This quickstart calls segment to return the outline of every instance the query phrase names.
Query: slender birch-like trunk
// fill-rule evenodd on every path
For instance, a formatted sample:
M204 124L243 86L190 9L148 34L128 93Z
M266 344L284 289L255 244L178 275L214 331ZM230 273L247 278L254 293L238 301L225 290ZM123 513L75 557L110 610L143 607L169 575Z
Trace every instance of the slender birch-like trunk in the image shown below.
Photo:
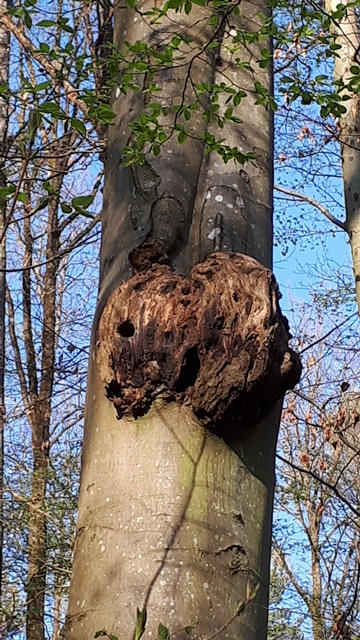
M346 108L346 112L339 120L343 180L346 216L346 227L349 237L352 255L357 299L360 310L360 119L359 94L346 90L346 94L352 98L343 103ZM346 10L344 18L334 20L331 29L336 43L341 46L334 58L334 70L335 80L342 80L346 86L354 76L350 69L354 65L360 67L360 40L359 25L355 7L345 0ZM328 0L326 7L329 13L336 11L338 3L334 0Z

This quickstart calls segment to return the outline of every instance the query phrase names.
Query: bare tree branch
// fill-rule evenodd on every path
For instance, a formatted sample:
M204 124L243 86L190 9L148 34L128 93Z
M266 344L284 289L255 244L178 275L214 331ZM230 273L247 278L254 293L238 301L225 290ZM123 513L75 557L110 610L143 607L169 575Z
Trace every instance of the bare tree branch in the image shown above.
M2 14L0 17L0 21L14 36L25 50L43 67L46 72L53 80L56 85L62 85L67 94L67 98L84 114L85 118L88 113L88 108L85 102L78 98L78 90L65 78L59 79L58 71L62 69L61 63L57 61L52 62L51 63L47 57L36 50L33 44L27 37L23 28L20 24L14 24L8 14Z
M344 231L347 232L346 224L331 214L329 210L324 206L312 197L297 191L283 187L279 185L274 185L275 190L279 191L292 197L296 199L301 200L310 204L316 208L331 222L337 226Z
M358 517L360 517L360 510L356 509L351 503L344 495L340 493L336 486L328 482L322 478L317 474L309 469L304 468L299 466L287 459L283 457L279 454L277 454L276 457L283 462L287 464L293 468L301 473L304 473L311 476L317 481L332 491L349 509L353 513Z

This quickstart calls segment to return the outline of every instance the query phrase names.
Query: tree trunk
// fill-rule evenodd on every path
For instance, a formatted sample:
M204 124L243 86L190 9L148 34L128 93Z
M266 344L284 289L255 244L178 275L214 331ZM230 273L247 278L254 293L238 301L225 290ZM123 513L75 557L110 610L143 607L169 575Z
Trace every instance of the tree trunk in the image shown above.
M2 596L3 586L3 549L4 529L3 506L4 476L4 439L5 417L5 304L6 278L5 274L6 262L6 253L5 220L6 211L4 202L0 202L0 600ZM0 97L0 187L6 187L5 162L5 149L8 125L8 105L7 98L2 95ZM8 84L9 68L9 34L7 30L4 26L0 25L0 86ZM0 14L7 10L7 0L0 0Z
M59 246L58 219L59 196L55 196L49 204L46 257L47 262L43 283L43 322L41 356L41 377L39 385L37 381L36 362L32 328L31 293L30 271L25 269L23 273L24 337L27 354L29 387L31 403L27 413L32 432L33 472L31 490L31 509L29 519L28 566L26 629L27 640L41 640L45 638L45 599L47 564L47 532L46 497L50 446L49 435L51 416L51 402L53 386L56 344L55 328L56 318L56 288ZM30 218L24 224L26 245L25 266L31 263L33 252ZM62 181L62 176L53 179L53 186L60 192Z
M360 310L360 141L360 115L358 93L353 93L351 87L343 92L352 98L343 103L346 108L346 112L339 120L342 165L346 218L346 226L349 237L353 262L357 300ZM334 58L334 68L335 80L342 81L346 85L353 79L357 80L358 76L354 76L350 69L353 65L360 67L360 40L358 22L355 8L344 1L346 8L345 16L341 19L337 18L332 24L332 30L336 43L342 47ZM338 2L334 0L328 0L327 9L329 13L337 11ZM359 86L356 82L353 88L358 90Z
M274 383L272 375L246 392L253 367L239 343L250 341L251 293L258 285L265 295L257 308L264 328L263 304L272 309L272 322L283 328L269 271L253 260L225 252L244 252L271 267L272 217L272 114L262 106L253 106L257 96L251 93L237 111L247 120L242 126L229 123L220 134L211 123L207 130L245 153L255 150L258 159L242 168L233 161L223 164L217 155L204 155L204 144L198 137L207 131L201 112L195 112L190 121L192 136L180 147L173 136L164 144L160 157L147 156L144 165L122 166L122 147L133 144L127 124L147 108L146 77L140 93L123 96L114 91L115 125L110 128L104 199L99 301L94 324L86 410L78 522L68 615L62 636L68 640L88 640L101 628L123 640L132 639L137 608L147 610L146 636L156 637L158 623L164 623L177 638L185 637L184 627L194 624L196 637L208 636L226 624L226 638L260 640L266 638L268 581L275 452L282 384ZM193 6L190 16L174 13L158 22L155 31L130 9L114 8L116 46L140 40L156 47L159 39L181 32L192 36L191 46L183 43L183 64L159 72L155 79L161 87L158 100L167 105L195 101L194 82L220 83L223 68L236 86L253 90L254 73L233 64L227 46L232 39L223 28L217 35L219 48L203 52L214 33L208 23L210 9ZM255 3L241 3L241 16L231 16L231 23L255 32L259 12L268 10L261 0ZM271 73L256 66L264 40L241 49L240 59L252 61L257 78L271 93ZM236 618L238 607L258 584L259 597ZM239 377L244 383L239 396L237 388Z

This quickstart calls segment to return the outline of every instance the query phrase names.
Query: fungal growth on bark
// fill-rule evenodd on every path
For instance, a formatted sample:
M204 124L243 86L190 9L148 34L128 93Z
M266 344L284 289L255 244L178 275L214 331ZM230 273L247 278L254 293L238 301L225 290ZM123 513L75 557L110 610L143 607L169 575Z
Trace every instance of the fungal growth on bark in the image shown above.
M154 264L148 270L139 272L114 291L104 309L99 323L96 356L100 374L107 396L114 404L118 417L139 417L148 411L154 399L160 396L189 404L196 415L216 430L236 416L236 423L248 424L265 415L286 390L291 388L299 381L301 366L297 355L288 345L290 336L287 321L280 311L278 287L272 272L250 257L240 254L216 253L194 267L188 277L179 276L167 265Z

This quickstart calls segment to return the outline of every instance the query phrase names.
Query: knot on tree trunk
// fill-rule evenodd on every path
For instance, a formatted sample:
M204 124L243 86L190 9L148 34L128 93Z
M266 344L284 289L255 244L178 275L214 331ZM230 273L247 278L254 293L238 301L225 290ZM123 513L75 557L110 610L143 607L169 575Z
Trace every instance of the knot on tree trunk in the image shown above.
M265 415L286 390L292 388L299 380L301 369L299 358L288 346L290 335L286 318L282 315L278 302L280 296L273 274L254 259L244 255L216 253L194 267L188 277L177 275L166 265L155 265L147 271L138 273L114 291L103 311L98 327L97 362L107 397L114 403L118 417L138 417L145 414L156 397L161 396L190 404L195 414L216 429L236 418L236 424L246 425Z

